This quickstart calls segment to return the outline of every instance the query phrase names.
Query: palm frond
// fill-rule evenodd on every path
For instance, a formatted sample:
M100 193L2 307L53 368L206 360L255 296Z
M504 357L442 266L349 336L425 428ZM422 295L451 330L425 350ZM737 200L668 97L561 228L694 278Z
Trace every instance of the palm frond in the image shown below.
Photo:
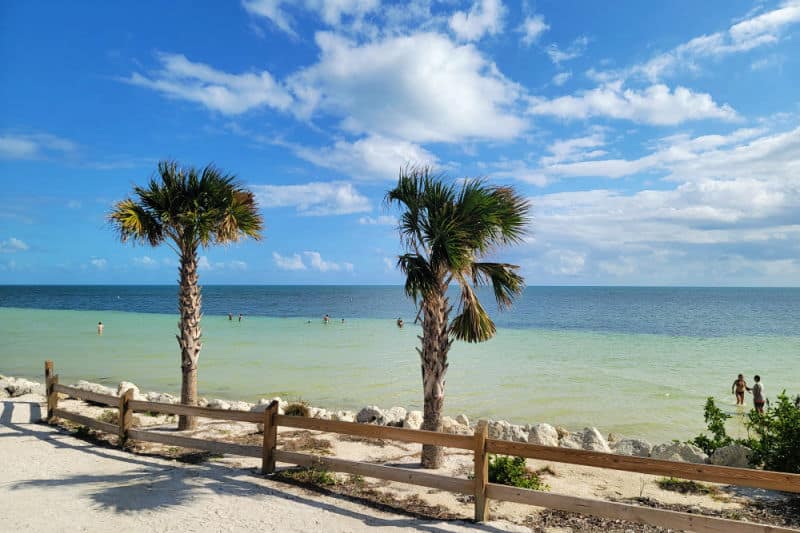
M513 298L521 293L524 287L524 279L516 272L520 266L504 263L475 262L472 266L472 275L473 283L477 286L483 286L491 284L493 289L494 295L500 309L506 309L512 304Z
M157 219L145 208L128 198L117 203L112 211L108 214L107 219L116 230L122 242L130 240L134 242L146 243L157 247L164 239L163 228Z
M466 281L462 278L459 283L461 288L461 296L458 315L453 319L450 325L450 334L457 339L472 343L483 342L493 337L496 331L495 325L479 301L475 293Z
M423 299L435 293L438 287L436 275L432 272L430 265L425 258L417 254L410 253L399 256L397 265L406 277L405 289L406 295L412 298L415 304L421 299Z

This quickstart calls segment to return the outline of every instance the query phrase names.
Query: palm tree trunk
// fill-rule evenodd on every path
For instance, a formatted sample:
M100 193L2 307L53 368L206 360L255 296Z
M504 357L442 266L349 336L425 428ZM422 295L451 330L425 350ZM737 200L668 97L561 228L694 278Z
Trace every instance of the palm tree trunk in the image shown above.
M185 405L197 405L197 363L202 345L200 324L201 314L201 297L198 283L197 262L197 244L184 246L181 255L179 290L179 310L180 316L178 342L181 349L182 382L181 395L181 403ZM196 417L188 416L180 416L178 430L186 430L195 429L197 425Z
M420 350L424 397L423 421L421 429L432 431L441 431L441 420L444 403L445 387L445 376L448 366L447 357L451 343L448 334L448 301L445 294L446 287L443 283L440 292L435 296L423 301L423 326L422 349ZM435 469L441 466L443 458L443 449L438 446L425 444L422 448L421 464L423 468Z

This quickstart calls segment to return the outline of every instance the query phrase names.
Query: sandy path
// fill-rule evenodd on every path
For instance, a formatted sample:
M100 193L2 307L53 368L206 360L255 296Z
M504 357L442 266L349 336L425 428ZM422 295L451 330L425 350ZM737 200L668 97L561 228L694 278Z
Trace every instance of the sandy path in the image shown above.
M180 531L215 532L219 531L354 532L378 529L391 532L424 531L435 533L471 531L512 531L521 529L508 523L496 522L479 525L463 522L443 522L423 521L406 516L386 513L341 499L312 494L258 477L250 471L206 464L189 465L157 458L137 456L112 449L97 447L36 422L41 418L42 409L37 397L21 397L0 401L0 529L7 531L37 532Z

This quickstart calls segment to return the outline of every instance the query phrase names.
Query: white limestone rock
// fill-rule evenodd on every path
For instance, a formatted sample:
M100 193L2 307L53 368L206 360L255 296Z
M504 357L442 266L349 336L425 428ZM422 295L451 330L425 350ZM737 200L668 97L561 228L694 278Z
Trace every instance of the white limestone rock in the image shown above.
M594 451L606 453L611 453L611 450L606 440L597 428L591 427L587 427L580 433L582 442L582 449L589 451Z
M29 394L45 395L45 388L42 384L22 378L17 378L9 377L0 382L5 395L1 397L17 397Z
M533 424L529 429L528 442L534 444L545 446L557 447L559 444L558 434L556 430L552 425L544 423Z
M79 389L106 395L117 396L116 391L113 389L100 384L90 382L82 380L76 384L72 386Z
M360 410L356 416L356 422L361 423L383 425L386 419L383 410L376 406L366 406Z
M461 423L457 420L451 417L446 416L443 417L441 422L442 426L442 431L449 434L472 435L473 433L470 427Z
M355 413L351 411L342 410L331 413L331 420L346 422L355 422Z
M567 429L562 426L556 426L555 428L557 432L559 439L565 438L571 434L571 432Z
M407 414L403 422L403 426L401 427L412 429L420 429L423 421L423 415L422 411L411 411L407 413Z
M199 407L207 407L209 402L209 400L208 399L204 397L199 397L197 403Z
M570 433L565 436L561 437L558 442L558 446L563 448L574 449L583 449L583 444L582 435L577 432L575 433Z
M460 414L455 417L456 422L464 426L470 427L470 422L468 418L465 414Z
M655 459L678 461L700 464L708 462L708 456L698 447L687 443L675 442L667 444L662 444L654 446L650 456Z
M175 404L179 403L179 399L167 393L155 392L149 392L145 394L146 400L150 402L163 403Z
M522 426L511 424L507 421L503 420L497 421L489 421L488 426L488 434L491 439L505 440L519 442L528 442L528 434Z
M309 417L312 418L324 420L332 420L332 413L327 410L323 408L309 407Z
M227 401L220 399L216 398L211 400L210 400L207 407L214 409L225 410L231 410L231 404Z
M742 468L749 468L749 460L753 451L749 448L740 444L732 444L716 449L710 457L710 463L714 465Z
M645 440L637 439L627 439L623 438L610 445L614 453L628 456L645 457L649 457L653 448L652 444Z
M403 422L407 414L407 410L404 408L395 406L383 412L384 416L384 420L383 424L388 425L386 426L402 427Z
M137 401L146 401L146 396L141 393L139 388L133 382L123 381L118 384L116 396L120 396L130 389L133 389L133 399Z

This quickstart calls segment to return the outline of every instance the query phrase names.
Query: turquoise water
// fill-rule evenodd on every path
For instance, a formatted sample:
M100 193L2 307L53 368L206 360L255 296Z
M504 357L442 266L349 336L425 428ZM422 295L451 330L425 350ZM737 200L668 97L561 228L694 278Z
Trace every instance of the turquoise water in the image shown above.
M573 428L594 425L602 430L660 441L694 436L703 429L702 410L706 397L714 396L727 412L737 413L729 388L737 373L762 375L769 398L786 388L792 395L800 392L799 335L754 335L680 336L663 334L500 327L494 340L479 345L453 344L447 378L446 412L452 416L462 412L471 417L503 418L518 423L547 422ZM241 323L216 314L203 317L204 346L200 356L199 387L202 396L249 400L278 395L286 399L303 399L324 407L354 409L367 405L422 407L420 369L415 349L421 329L411 324L399 330L391 319L349 318L323 326L319 318L247 316ZM123 379L135 382L143 389L177 393L180 385L180 359L176 341L178 315L113 311L48 310L0 307L0 373L42 379L43 360L52 358L63 384L83 379L114 385ZM735 436L745 431L734 418L730 430ZM96 335L96 323L101 320L106 324L103 337Z

